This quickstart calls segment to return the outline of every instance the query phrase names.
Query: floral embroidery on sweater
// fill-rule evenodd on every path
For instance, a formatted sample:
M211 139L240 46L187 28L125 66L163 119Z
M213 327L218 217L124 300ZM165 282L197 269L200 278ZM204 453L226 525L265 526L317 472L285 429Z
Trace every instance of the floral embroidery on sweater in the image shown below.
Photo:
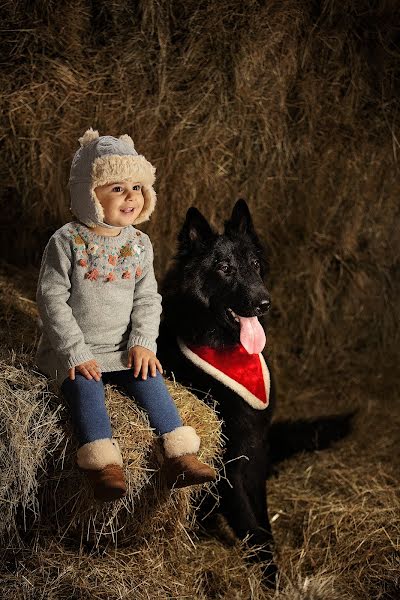
M87 269L83 277L90 281L102 280L105 282L112 282L118 279L127 279L138 278L143 274L143 269L138 263L141 259L145 249L144 245L140 238L140 232L136 232L137 238L124 243L120 248L116 248L110 243L105 242L102 247L89 239L90 233L88 235L88 239L75 228L68 229L73 241L73 248L78 266Z

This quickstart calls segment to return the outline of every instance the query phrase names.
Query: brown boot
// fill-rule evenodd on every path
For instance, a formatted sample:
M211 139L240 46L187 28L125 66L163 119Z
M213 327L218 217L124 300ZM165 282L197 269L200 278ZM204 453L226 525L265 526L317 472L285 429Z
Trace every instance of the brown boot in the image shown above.
M202 484L216 480L216 474L214 469L198 460L195 454L186 454L186 455L175 457L166 457L163 466L163 474L168 488L181 488L189 486Z
M89 479L94 492L94 497L98 500L105 502L119 499L126 495L127 489L123 469L118 465L113 464L105 466L102 470L91 470L81 469Z
M85 444L78 449L77 456L78 467L86 474L93 488L95 498L102 501L111 501L121 498L125 495L127 490L122 465L122 458L117 440L113 439L99 439Z

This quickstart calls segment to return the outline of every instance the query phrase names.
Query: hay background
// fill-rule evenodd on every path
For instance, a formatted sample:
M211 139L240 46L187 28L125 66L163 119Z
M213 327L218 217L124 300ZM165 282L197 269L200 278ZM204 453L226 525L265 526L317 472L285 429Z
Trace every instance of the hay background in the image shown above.
M399 295L400 291L399 174L400 9L396 0L344 0L267 2L149 1L136 3L78 0L57 3L16 1L3 4L0 83L1 115L1 255L12 265L25 266L23 277L14 266L6 273L11 285L19 285L19 295L30 300L42 248L53 231L70 219L66 184L70 161L82 131L89 126L98 127L101 133L131 133L139 150L157 167L158 209L146 229L154 242L158 276L162 276L174 249L176 234L187 208L194 203L219 228L238 195L247 197L258 230L268 248L271 267L269 285L274 306L269 319L268 348L279 385L278 417L308 417L358 408L354 433L331 450L287 461L269 486L275 533L284 575L296 586L296 576L333 574L342 598L399 598L398 458L399 438ZM8 329L2 337L3 348L13 349L22 364L29 364L31 346L35 341L31 304L15 296L4 312ZM244 577L234 592L211 564L212 573L197 593L218 597L263 597L253 579ZM213 551L225 557L220 546L200 553L205 565ZM55 582L42 565L43 581Z
M248 198L258 229L269 248L272 270L270 284L274 303L273 327L278 343L272 344L281 364L297 357L290 368L312 378L327 370L337 377L363 377L373 355L375 369L394 375L399 343L398 311L400 238L398 234L400 181L398 165L399 83L399 38L400 12L397 1L325 1L292 0L276 2L149 1L137 3L78 0L54 4L46 1L27 3L21 0L3 5L0 94L2 102L0 174L3 180L1 204L2 220L1 253L12 262L37 264L49 235L70 218L66 185L70 163L80 134L90 125L110 134L131 133L138 147L157 167L158 208L147 229L155 245L158 274L162 275L175 245L176 234L187 208L194 203L219 226L240 193Z

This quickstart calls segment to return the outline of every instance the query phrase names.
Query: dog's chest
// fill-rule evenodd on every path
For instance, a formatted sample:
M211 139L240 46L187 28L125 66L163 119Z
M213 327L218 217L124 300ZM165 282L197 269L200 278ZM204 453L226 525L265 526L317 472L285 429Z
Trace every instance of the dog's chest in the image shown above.
M253 408L257 410L263 410L268 407L270 391L270 374L262 354L249 354L240 344L228 349L214 349L204 346L188 346L179 338L178 345L183 355L195 366L234 392Z

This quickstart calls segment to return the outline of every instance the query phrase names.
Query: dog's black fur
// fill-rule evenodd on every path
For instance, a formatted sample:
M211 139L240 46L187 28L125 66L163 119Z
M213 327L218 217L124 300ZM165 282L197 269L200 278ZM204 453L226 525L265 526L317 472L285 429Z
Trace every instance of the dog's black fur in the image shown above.
M222 235L215 233L200 212L193 207L188 210L185 222L179 235L178 251L172 267L167 274L162 287L164 316L159 337L159 356L166 371L174 374L176 380L192 388L200 398L210 397L217 402L217 411L223 422L223 434L227 440L223 458L227 475L217 483L220 500L218 512L222 513L237 536L241 539L248 537L249 544L260 546L256 558L265 561L265 576L273 581L275 574L275 567L272 561L272 537L267 508L266 480L269 468L269 450L268 435L275 402L275 386L271 373L271 389L268 409L255 410L237 394L190 363L181 352L176 341L178 335L186 344L203 345L218 348L231 346L239 342L239 325L228 312L228 308L243 316L263 316L270 304L269 294L264 282L266 264L262 247L254 228L249 210L244 200L238 200Z

